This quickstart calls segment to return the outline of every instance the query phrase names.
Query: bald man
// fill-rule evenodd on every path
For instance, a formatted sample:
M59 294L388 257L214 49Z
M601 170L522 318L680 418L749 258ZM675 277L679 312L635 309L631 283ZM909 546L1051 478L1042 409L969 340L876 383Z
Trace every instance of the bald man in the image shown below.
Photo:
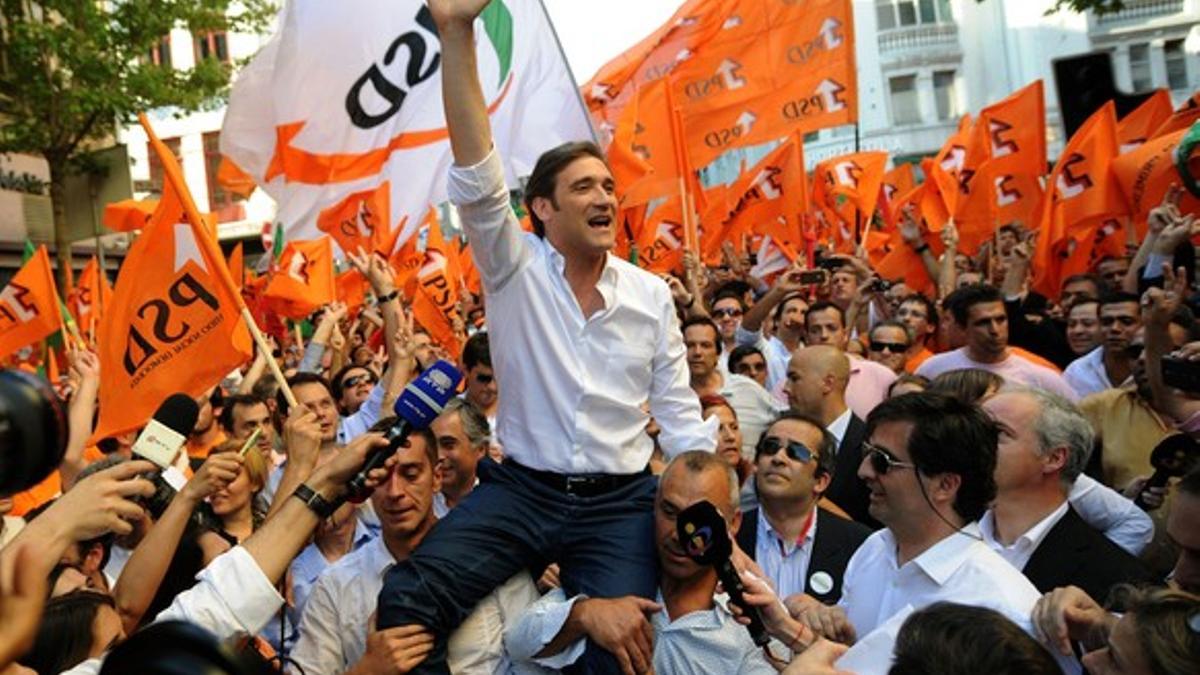
M857 521L876 529L880 525L868 514L869 492L865 484L856 474L861 458L861 444L865 438L866 426L863 420L851 411L846 402L846 390L850 377L851 366L849 358L841 349L826 345L804 347L794 352L788 366L785 390L790 407L822 422L838 443L836 462L832 480L825 496Z

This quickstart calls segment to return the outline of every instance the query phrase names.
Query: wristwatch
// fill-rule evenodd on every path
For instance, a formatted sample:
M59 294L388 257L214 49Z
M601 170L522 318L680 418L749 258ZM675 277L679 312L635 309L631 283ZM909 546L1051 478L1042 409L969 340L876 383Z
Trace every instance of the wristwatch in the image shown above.
M392 292L388 293L377 298L377 304L381 305L395 299L399 296L399 290L395 288Z
M323 520L329 518L341 506L342 500L338 500L331 502L327 500L307 485L301 483L292 494L292 495L307 505L317 516Z

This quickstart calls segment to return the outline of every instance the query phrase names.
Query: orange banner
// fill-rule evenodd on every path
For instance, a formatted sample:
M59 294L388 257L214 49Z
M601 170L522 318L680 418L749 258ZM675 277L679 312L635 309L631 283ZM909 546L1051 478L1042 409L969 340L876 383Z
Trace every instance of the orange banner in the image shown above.
M272 308L280 314L295 320L303 319L320 307L336 299L331 240L328 236L315 240L302 240L288 242L279 260L279 268L269 281L264 292L264 297Z
M1038 179L1045 174L1047 168L1044 88L1042 80L1038 80L1002 100L986 107L980 113L979 118L987 127L991 142L990 153L996 204L996 220L1001 223L1019 222L1030 228L1035 226L1039 216L1037 210L1042 198L1042 189Z
M111 305L113 290L106 277L102 274L96 257L92 257L82 271L78 280L68 297L67 304L78 325L82 337L89 343L94 343L103 312Z
M332 237L344 253L357 253L360 249L367 252L377 251L385 255L392 253L387 243L393 239L390 224L390 181L385 181L375 188L351 194L333 206L321 211L317 219L317 228Z
M0 360L26 346L44 339L62 329L62 319L50 261L46 248L43 244L10 281L0 294Z

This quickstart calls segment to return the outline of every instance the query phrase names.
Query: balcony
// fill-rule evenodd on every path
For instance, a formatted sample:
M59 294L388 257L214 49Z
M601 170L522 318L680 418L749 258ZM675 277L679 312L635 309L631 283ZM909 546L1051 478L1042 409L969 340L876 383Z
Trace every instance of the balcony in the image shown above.
M1125 8L1117 12L1095 17L1095 25L1102 28L1106 28L1131 22L1142 21L1156 17L1172 15L1182 12L1184 7L1184 0L1126 0L1124 4Z
M878 32L879 52L884 57L897 55L902 52L908 52L939 48L956 52L960 51L957 26L952 23L918 25L887 30Z

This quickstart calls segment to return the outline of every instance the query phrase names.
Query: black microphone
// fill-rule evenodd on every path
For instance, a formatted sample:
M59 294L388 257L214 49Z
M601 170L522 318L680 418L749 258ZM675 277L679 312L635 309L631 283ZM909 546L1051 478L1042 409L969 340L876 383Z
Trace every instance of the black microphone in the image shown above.
M747 627L756 646L765 646L770 640L757 608L749 606L744 600L744 585L731 560L732 544L724 519L713 504L707 501L700 501L688 507L677 515L678 536L686 554L696 563L715 568L718 578L732 602L741 608L750 621Z
M1182 477L1200 465L1200 444L1188 434L1174 434L1163 439L1152 451L1150 461L1155 470L1134 500L1136 505L1143 510L1149 510L1145 501L1144 496L1150 488L1165 487L1170 477Z
M183 448L198 419L199 407L193 398L183 393L175 393L166 398L155 412L153 417L139 435L131 449L133 456L152 461L160 470L144 476L155 485L155 494L143 502L146 509L157 519L188 479L174 466L175 459Z
M404 445L408 437L413 431L428 428L455 395L462 375L453 365L444 360L438 360L406 386L394 404L394 411L399 420L385 434L389 446L376 449L368 455L363 466L349 483L347 499L358 504L365 501L372 492L366 487L367 477L370 471L382 467L388 458Z

